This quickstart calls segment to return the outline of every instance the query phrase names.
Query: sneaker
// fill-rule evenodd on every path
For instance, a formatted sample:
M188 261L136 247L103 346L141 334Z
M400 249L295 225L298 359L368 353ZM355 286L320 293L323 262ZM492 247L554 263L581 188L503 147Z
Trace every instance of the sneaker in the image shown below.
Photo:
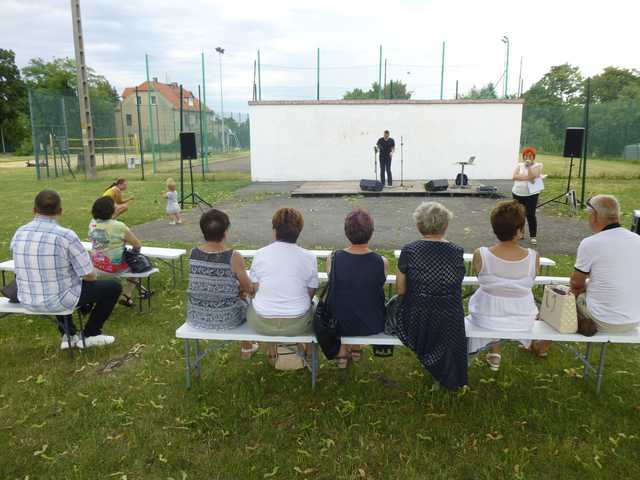
M177 223L174 221L170 221L169 223L170 225L174 225Z
M537 245L537 239L535 238L531 238L530 241L531 245Z
M69 338L66 334L64 334L61 341L60 348L61 350L65 350L71 348L76 347L80 341L80 339L78 335L74 335Z
M84 346L82 340L83 339L78 339L77 344L78 348L90 348L96 346L103 346L111 344L115 342L115 337L102 334L86 337L84 339Z

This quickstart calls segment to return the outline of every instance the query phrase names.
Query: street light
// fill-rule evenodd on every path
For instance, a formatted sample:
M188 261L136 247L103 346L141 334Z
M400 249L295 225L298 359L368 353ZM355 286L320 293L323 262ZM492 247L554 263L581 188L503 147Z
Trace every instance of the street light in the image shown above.
M222 77L222 56L226 50L220 47L216 47L215 51L219 53L219 67L220 87L221 117L222 139L222 151L225 152L226 150L226 145L224 123L224 117L223 100Z
M506 35L502 37L501 41L505 44L506 48L505 57L504 83L504 97L507 98L508 92L508 80L509 58L509 50L510 44L509 39Z

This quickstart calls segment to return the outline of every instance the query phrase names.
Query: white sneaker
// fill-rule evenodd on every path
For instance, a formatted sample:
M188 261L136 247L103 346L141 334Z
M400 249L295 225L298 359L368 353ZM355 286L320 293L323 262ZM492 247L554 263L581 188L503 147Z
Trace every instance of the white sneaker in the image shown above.
M78 348L90 348L96 346L103 346L108 345L114 343L115 337L107 335L101 334L84 338L84 346L82 339L78 339L77 344Z
M534 238L531 238L530 241L531 245L537 245L537 240L534 236Z
M69 337L65 334L64 334L61 341L60 348L62 350L64 350L75 347L80 341L78 334L71 336L70 340Z
M174 225L177 223L174 221L170 221L169 223L170 225Z

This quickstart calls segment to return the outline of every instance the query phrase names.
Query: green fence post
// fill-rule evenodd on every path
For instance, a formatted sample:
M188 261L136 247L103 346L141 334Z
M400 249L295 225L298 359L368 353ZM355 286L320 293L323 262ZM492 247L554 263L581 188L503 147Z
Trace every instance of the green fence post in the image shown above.
M153 116L152 111L151 96L152 86L150 80L149 69L149 65L148 54L145 54L145 63L147 86L148 113L149 129L149 136L152 149L152 173L155 174L157 170L156 149L153 127Z
M379 79L378 83L379 91L378 98L381 99L382 97L382 84L381 86L382 78L382 45L380 45L379 48Z
M204 163L204 171L207 172L209 171L208 158L208 117L206 95L205 65L205 61L204 52L202 52L201 55L202 82L202 99L204 108L205 116L203 133L204 137L204 152L202 160Z
M445 52L445 43L443 40L442 44L442 48L441 69L440 90L440 100L443 100L443 94L444 76L444 72Z
M41 175L39 157L39 153L37 140L36 135L36 130L34 120L33 106L32 93L30 89L28 92L28 100L30 115L31 126L32 140L35 162L36 174L37 180L41 180Z
M320 50L321 49L317 48L317 100L320 100Z

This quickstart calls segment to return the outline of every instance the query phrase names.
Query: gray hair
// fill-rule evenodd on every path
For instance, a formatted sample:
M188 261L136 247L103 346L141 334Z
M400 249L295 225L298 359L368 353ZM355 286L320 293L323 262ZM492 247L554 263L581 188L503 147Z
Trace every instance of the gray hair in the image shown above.
M612 222L617 222L620 217L620 206L618 201L615 196L602 194L601 195L597 195L591 198L589 203L591 204L599 217Z
M417 227L421 234L426 235L443 235L445 232L453 216L452 212L450 211L438 202L422 202L416 209L413 214L413 218L416 223Z

